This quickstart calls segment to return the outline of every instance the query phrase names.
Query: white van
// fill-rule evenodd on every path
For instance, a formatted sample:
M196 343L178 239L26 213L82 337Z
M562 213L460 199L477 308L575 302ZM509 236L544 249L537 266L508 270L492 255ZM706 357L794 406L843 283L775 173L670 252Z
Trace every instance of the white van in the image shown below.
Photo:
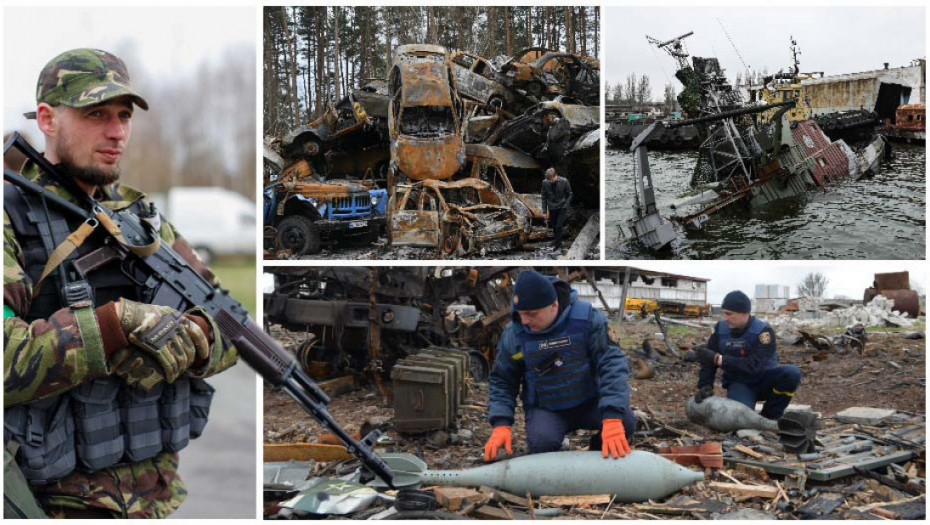
M217 256L238 255L254 256L256 239L256 204L242 195L232 191L217 187L179 187L170 190L166 200L163 194L149 196L156 206L207 263Z

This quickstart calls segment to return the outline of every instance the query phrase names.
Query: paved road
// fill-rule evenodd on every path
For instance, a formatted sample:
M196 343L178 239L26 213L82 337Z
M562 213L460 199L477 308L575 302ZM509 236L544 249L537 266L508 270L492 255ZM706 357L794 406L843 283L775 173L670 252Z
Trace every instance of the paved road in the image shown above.
M257 517L256 493L256 374L242 361L236 366L208 380L216 390L208 424L203 435L188 446L180 455L180 472L190 492L185 502L171 518L253 518Z

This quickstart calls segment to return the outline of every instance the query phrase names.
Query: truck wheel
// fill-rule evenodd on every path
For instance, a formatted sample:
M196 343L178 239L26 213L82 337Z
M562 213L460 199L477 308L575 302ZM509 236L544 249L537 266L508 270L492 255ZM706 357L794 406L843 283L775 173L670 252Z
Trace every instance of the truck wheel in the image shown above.
M281 247L285 249L291 250L298 255L309 255L319 253L321 249L320 237L319 232L315 224L306 217L294 215L286 218L282 220L278 228L278 242Z

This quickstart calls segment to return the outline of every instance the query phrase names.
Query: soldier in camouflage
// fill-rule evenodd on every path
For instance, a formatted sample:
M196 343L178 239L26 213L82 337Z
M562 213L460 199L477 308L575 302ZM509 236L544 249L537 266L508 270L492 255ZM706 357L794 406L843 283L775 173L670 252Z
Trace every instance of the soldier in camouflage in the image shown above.
M92 300L68 303L61 290L70 278L80 279L66 259L58 268L43 269L49 257L48 237L35 233L49 228L41 213L25 213L23 193L7 183L4 190L4 440L8 451L19 450L16 460L26 474L39 505L52 517L103 518L163 518L178 508L186 496L186 487L178 475L178 450L187 444L188 434L176 435L179 426L196 438L205 423L212 389L201 379L224 370L236 363L236 349L223 340L213 319L199 308L184 313L139 302L138 285L120 278L119 260L100 267L85 279L91 284ZM36 120L47 141L44 156L71 178L77 187L111 210L129 209L138 214L150 209L141 192L119 183L120 160L130 137L134 105L147 111L148 103L132 89L125 64L113 54L93 49L75 49L53 58L42 71L37 85L37 110L25 115ZM65 475L37 481L36 466L23 453L32 435L16 427L16 414L42 406L66 406L68 400L72 409L61 412L75 423L49 422L63 429L78 453L62 454L60 460L77 465L60 471ZM107 436L118 451L103 459L88 452L102 436L83 427L94 418L79 418L95 409L93 403L82 403L89 391L94 396L108 385L116 385L107 417L125 418L115 424L117 435ZM171 224L156 214L154 218L160 237L208 280L217 280ZM155 448L141 446L138 437L146 431L132 426L133 405L124 399L144 399L148 394L155 414ZM21 174L57 194L75 202L72 192L28 162ZM73 257L83 256L102 246L107 232L95 230ZM165 406L182 416L165 429ZM184 403L172 406L169 391ZM66 224L74 232L80 224Z

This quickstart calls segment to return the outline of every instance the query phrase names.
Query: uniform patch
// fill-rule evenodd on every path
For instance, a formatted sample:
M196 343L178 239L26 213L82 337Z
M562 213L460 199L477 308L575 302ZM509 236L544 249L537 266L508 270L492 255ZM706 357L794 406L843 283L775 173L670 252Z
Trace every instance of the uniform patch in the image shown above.
M524 355L522 351L512 355L512 359L514 360L518 360L522 359Z
M767 345L771 343L771 333L768 331L763 331L759 336L759 340L760 344L765 345Z
M541 341L539 344L539 349L544 351L564 347L571 346L571 339L568 335L564 337L562 337Z

